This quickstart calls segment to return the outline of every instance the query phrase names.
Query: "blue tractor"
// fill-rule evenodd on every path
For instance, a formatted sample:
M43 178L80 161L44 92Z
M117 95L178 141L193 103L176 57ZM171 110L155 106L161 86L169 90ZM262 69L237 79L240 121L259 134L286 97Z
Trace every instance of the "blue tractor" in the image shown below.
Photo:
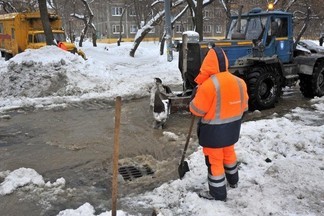
M179 53L179 68L181 72L183 80L183 88L185 93L181 96L171 98L171 105L180 106L185 104L191 91L195 86L194 78L198 75L201 63L209 48L213 46L219 46L224 50L228 57L230 66L229 70L234 74L244 79L248 87L249 101L249 106L250 110L259 110L268 109L274 107L282 92L282 87L295 85L299 82L300 90L304 96L310 98L324 95L324 55L313 54L296 49L297 43L293 37L293 14L289 12L279 11L280 10L265 11L259 8L255 8L247 13L242 14L241 12L237 15L231 17L231 21L225 38L221 40L198 41L199 35L194 32L184 32L182 42L177 46Z

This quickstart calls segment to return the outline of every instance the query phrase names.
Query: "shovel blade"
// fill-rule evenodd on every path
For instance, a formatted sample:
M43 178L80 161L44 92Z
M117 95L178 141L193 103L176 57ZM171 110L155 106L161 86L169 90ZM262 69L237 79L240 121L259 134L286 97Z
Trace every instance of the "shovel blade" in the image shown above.
M185 173L189 171L190 170L188 165L187 161L184 161L184 162L180 164L178 168L178 173L181 180L184 176L185 174Z

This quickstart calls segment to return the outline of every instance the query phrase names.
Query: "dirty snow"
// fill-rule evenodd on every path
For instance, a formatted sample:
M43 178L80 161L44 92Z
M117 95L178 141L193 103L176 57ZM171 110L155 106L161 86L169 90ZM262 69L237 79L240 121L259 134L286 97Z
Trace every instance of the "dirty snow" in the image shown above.
M274 114L271 119L246 122L242 124L241 137L236 146L238 159L241 163L239 172L240 176L239 188L233 189L228 189L228 202L211 201L199 198L196 192L202 189L207 189L207 172L204 162L204 158L200 148L186 159L189 164L190 170L183 179L167 182L152 191L142 194L119 198L119 202L134 208L141 206L155 208L158 216L183 215L202 215L206 216L229 215L282 215L286 216L304 215L311 216L324 215L324 102L324 98L316 98L311 101L312 106L308 109L300 108L293 109L283 117L278 117ZM181 77L177 67L177 61L167 62L165 56L158 56L158 43L141 43L135 58L129 57L128 53L132 43L124 43L119 47L113 44L100 44L95 48L85 42L84 50L88 58L87 62L77 56L62 51L54 47L47 47L37 50L31 50L15 57L8 62L0 61L0 112L16 107L32 106L41 107L63 106L68 102L87 100L93 98L103 98L113 100L117 95L126 98L143 96L149 94L148 90L152 83L154 77L159 77L167 84L181 84ZM0 196L7 196L27 187L34 189L28 192L38 190L37 195L51 196L48 191L41 189L47 186L53 189L66 190L64 176L57 176L57 183L45 183L41 175L35 170L23 167L16 170L0 170ZM75 209L64 209L57 215L62 216L77 216L111 215L111 210L99 213L95 211L96 204L88 202ZM177 131L165 131L164 135L171 142L178 139ZM117 216L130 215L122 209L118 209Z

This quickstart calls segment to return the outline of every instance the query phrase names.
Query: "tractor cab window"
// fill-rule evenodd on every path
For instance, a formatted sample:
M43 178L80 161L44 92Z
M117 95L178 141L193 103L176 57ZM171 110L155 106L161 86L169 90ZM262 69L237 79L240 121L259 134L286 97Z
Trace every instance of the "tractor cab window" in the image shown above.
M252 17L254 18L249 19L246 31L246 39L248 40L261 39L264 31L264 27L266 22L266 18L256 17Z
M46 42L46 38L44 34L37 34L35 35L34 36L34 43L45 43Z
M30 35L29 33L28 38L28 43L33 43L33 35Z
M66 42L66 39L65 34L61 33L54 33L53 35L55 40L61 42Z
M41 34L36 34L34 37L34 43L46 43L46 38L44 33L39 33ZM61 33L53 33L53 36L55 40L61 42L65 42L66 40L65 34Z
M283 37L287 37L288 35L288 22L287 18L280 18L276 17L278 18L271 18L271 24L268 33L269 38L270 36Z
M232 39L232 35L235 35L235 33L240 33L245 34L246 27L247 21L247 19L245 18L241 18L241 20L237 19L232 19L231 23L226 39Z
M287 37L288 35L288 19L286 18L276 18L276 22L278 23L278 30L276 36L279 37Z
M278 37L288 37L288 19L286 18L275 17L271 17L270 21L270 25L268 30L267 37L266 45L269 45L273 38Z
M241 20L237 19L233 19L230 26L227 37L227 39L233 39L233 37L237 37L238 35L237 33L241 33L239 35L241 38L239 39L253 40L262 38L262 34L263 34L267 19L266 17L262 17L258 16L259 17L252 17L246 18L248 17L242 17Z

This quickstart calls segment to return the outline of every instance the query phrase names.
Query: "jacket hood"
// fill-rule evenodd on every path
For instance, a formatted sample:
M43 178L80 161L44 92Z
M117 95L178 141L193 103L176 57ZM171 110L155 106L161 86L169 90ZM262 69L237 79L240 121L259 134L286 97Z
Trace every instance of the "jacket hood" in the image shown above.
M204 59L200 68L200 72L199 73L195 79L195 82L199 85L201 84L211 76L211 75L216 74L221 72L220 70L218 57L215 50L213 48L208 51L206 56ZM223 52L225 59L225 70L223 71L228 71L228 65L229 65L227 57L223 50L220 50Z

